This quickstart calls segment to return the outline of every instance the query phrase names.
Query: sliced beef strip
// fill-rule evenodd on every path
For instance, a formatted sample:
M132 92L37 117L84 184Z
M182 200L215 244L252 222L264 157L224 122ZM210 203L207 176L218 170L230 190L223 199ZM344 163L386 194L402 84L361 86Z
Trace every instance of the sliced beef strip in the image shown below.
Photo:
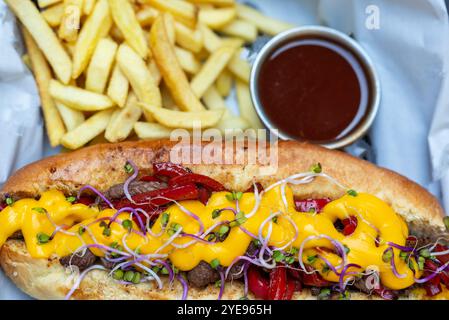
M166 188L167 184L164 182L152 181L146 182L148 181L134 181L129 184L128 189L131 196L156 190ZM120 199L125 197L124 188L124 182L113 186L106 191L105 194L106 198L111 199Z
M90 250L85 250L84 255L80 256L82 252L75 254L66 256L60 259L60 263L65 267L76 266L78 267L80 271L82 271L88 268L94 264L96 262L97 258Z
M190 284L195 287L202 288L206 286L211 283L213 283L220 279L218 272L214 269L205 261L201 261L197 266L190 271L187 272L187 278Z

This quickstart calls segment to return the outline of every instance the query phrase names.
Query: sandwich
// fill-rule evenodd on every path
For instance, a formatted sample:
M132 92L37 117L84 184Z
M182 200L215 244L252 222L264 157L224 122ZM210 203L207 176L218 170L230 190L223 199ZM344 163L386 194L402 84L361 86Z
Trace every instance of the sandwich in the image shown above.
M435 198L422 187L397 174L341 152L299 142L278 142L278 167L269 175L259 163L237 162L231 164L176 162L170 157L175 143L166 141L141 141L91 146L74 152L54 156L29 165L13 174L0 191L0 265L7 276L22 290L31 296L40 299L254 299L281 300L316 299L443 299L449 298L449 250L443 209ZM241 155L226 144L222 150L236 158L251 151L244 147Z

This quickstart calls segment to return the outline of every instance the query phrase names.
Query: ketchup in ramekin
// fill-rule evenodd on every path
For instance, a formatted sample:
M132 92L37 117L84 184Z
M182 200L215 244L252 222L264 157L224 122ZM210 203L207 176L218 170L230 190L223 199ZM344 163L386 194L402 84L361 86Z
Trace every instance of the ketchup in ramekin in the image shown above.
M379 103L379 84L372 64L364 51L354 40L335 30L322 27L304 27L288 31L269 42L260 53L253 68L251 88L253 100L259 115L266 126L271 129L277 129L281 138L312 142L334 148L338 148L348 145L365 134L374 119Z

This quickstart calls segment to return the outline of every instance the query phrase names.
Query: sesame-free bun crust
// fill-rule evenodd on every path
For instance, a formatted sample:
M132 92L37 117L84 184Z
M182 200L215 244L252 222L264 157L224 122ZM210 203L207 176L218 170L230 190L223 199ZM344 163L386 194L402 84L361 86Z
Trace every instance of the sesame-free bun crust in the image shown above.
M312 164L321 163L323 171L348 188L372 194L387 202L395 211L405 219L413 233L433 238L444 231L443 217L444 212L437 200L427 191L415 183L393 172L343 153L304 143L292 142L280 142L278 146L278 169L270 172L260 164L237 164L229 165L207 164L184 164L194 172L209 176L221 182L230 190L243 191L248 189L254 181L259 182L265 187L273 183L296 173L309 171ZM167 141L141 141L99 145L48 158L29 165L16 172L6 183L0 193L1 198L7 194L16 197L36 197L46 190L57 189L72 195L85 184L89 184L103 191L116 184L123 182L127 176L123 168L127 160L132 160L142 172L152 173L152 163L170 161L170 151L175 144ZM0 250L0 265L8 276L24 291L34 297L41 299L62 299L70 289L72 284L70 274L60 265L57 256L48 260L30 258L23 241L9 240ZM167 285L161 290L157 289L152 282L138 285L122 285L113 280L103 271L91 271L72 297L76 299L179 299L182 293L182 289L177 281L171 287ZM318 178L308 185L292 186L295 196L301 198L340 197L345 191L323 178ZM189 288L189 299L217 299L218 289L211 286L205 289ZM239 299L243 294L243 289L240 283L235 282L226 286L224 299ZM296 299L314 298L305 290L295 296ZM365 294L352 294L351 299L372 299ZM236 152L232 150L233 158L237 157ZM223 148L223 154L229 149Z

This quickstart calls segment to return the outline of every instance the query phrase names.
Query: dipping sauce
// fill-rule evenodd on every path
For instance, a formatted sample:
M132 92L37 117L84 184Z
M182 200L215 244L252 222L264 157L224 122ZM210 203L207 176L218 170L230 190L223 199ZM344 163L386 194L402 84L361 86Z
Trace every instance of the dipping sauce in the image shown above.
M266 117L274 127L292 139L310 141L316 143L324 143L340 139L348 135L357 127L367 114L370 98L369 85L365 71L359 59L348 49L337 43L327 39L302 37L289 40L275 48L264 62L261 67L258 79L258 93L261 105Z

